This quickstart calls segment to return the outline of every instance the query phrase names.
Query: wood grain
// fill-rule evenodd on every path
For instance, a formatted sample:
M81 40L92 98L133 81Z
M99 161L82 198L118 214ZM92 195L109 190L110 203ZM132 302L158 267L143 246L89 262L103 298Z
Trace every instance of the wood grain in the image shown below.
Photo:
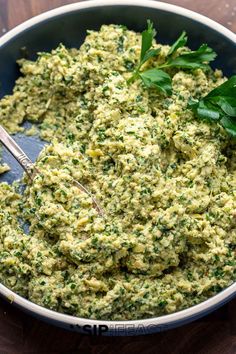
M236 32L236 0L179 0L170 0L166 1L161 1L163 2L175 4L200 13L211 18L212 19L220 23L234 32Z
M195 322L170 331L145 336L116 338L102 337L92 337L66 331L42 322L27 315L0 299L0 354L55 354L59 353L68 354L80 353L85 354L133 354L137 353L142 354L236 354L236 300L232 301L227 305L208 316ZM20 23L37 14L68 3L78 2L71 0L0 0L0 35ZM236 0L170 0L163 1L188 8L208 16L236 32Z

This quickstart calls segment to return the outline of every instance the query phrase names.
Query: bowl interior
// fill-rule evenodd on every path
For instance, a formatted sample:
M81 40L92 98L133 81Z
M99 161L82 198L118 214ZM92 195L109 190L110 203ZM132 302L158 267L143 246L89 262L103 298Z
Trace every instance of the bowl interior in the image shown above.
M17 34L16 36L0 47L0 98L7 94L11 93L15 81L20 74L16 61L18 59L25 55L30 59L35 59L39 51L49 51L62 43L69 47L80 47L84 40L87 29L93 29L98 30L102 24L121 24L125 25L130 29L141 32L146 26L147 19L152 20L157 30L157 40L162 43L172 43L180 34L185 29L189 37L189 45L193 50L203 43L207 43L218 53L218 57L214 62L213 66L223 69L224 75L231 75L236 72L236 47L235 43L217 31L199 22L178 14L168 11L137 5L107 5L91 7L64 13L44 20ZM25 137L24 135L17 134L15 138L21 147L28 153L30 158L34 161L42 148L43 142L36 137ZM3 152L3 160L8 162L11 167L11 171L0 176L0 181L4 181L11 182L22 175L22 169L5 149Z
M102 6L86 8L65 13L49 18L22 31L13 38L0 47L0 98L7 94L11 93L16 79L20 75L16 60L22 57L22 52L21 48L25 47L27 55L29 59L35 59L38 51L49 51L57 46L62 42L68 47L80 47L84 40L87 29L99 29L102 24L121 24L125 25L130 29L141 32L146 26L146 20L149 19L153 21L157 32L157 40L162 43L172 43L184 29L187 33L189 38L189 45L193 50L203 43L206 43L216 51L218 56L214 62L213 67L221 68L226 76L236 73L236 46L234 42L221 33L202 23L172 12L138 5L132 6L124 5ZM20 134L16 134L15 138L18 143L29 155L34 161L44 144L38 137L27 137ZM0 181L6 181L11 182L21 176L22 170L15 160L4 149L3 154L3 160L7 161L11 167L11 171L0 176Z

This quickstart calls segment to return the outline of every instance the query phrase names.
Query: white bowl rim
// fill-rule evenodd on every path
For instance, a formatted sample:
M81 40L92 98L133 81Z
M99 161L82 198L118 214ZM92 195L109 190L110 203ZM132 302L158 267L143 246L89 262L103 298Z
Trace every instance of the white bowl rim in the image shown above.
M182 7L167 3L163 3L158 1L148 0L90 0L66 5L50 10L39 15L33 17L18 25L9 31L0 38L0 47L7 42L15 36L26 29L52 17L55 17L66 13L75 11L94 7L111 6L119 6L123 5L134 6L141 6L146 7L153 8L182 15L189 18L206 25L219 32L232 41L236 44L236 34L222 25L211 19L205 16L195 12Z
M42 318L50 320L59 324L67 324L68 326L80 326L89 325L93 326L106 325L110 330L126 328L138 329L142 326L146 327L155 327L168 326L175 323L184 322L191 318L199 317L203 314L209 312L216 307L230 299L236 295L236 282L231 285L214 296L198 304L186 309L170 314L146 319L117 321L98 320L76 317L57 312L38 305L18 295L0 283L0 295L8 299L10 303L14 303L19 307L24 309ZM90 1L68 4L41 14L30 19L15 27L0 38L0 47L5 44L20 33L35 25L53 17L63 14L75 11L94 7L127 5L128 6L137 6L153 8L181 15L203 24L222 34L236 44L236 36L233 32L211 19L195 12L175 5L149 0L90 0Z

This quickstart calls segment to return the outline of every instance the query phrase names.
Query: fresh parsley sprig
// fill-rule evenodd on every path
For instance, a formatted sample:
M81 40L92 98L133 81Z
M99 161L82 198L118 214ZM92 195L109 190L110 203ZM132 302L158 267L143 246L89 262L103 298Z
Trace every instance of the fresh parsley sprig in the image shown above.
M236 137L236 74L229 79L225 82L216 88L212 90L209 94L199 100L190 100L189 104L189 108L192 109L196 116L202 119L212 122L218 122L231 136Z
M128 80L129 84L138 78L142 80L144 84L147 88L155 88L170 96L172 91L171 80L172 82L170 75L161 69L171 68L194 69L199 68L203 69L207 68L207 63L215 59L216 53L209 47L205 44L201 45L196 51L186 51L179 55L178 56L177 50L186 45L188 38L185 31L184 31L171 47L167 55L167 61L161 65L145 71L140 71L144 63L151 58L156 56L161 52L160 48L156 49L152 49L153 40L156 34L153 24L148 19L147 24L147 29L142 32L142 42L139 63L135 69L133 75Z

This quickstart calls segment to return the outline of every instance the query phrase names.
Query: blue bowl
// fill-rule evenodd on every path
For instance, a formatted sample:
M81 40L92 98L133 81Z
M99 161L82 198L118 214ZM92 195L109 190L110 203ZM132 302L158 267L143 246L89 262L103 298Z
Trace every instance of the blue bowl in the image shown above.
M236 73L236 35L219 24L206 17L185 9L172 5L158 2L137 0L97 0L64 6L33 18L18 26L0 38L0 97L10 93L19 74L16 60L22 57L21 47L26 47L30 59L35 59L38 51L49 51L62 42L68 47L80 47L84 40L87 29L99 29L102 24L122 24L136 31L141 31L145 28L147 19L152 20L158 31L158 41L162 43L172 43L183 30L187 31L192 49L198 48L201 43L206 43L216 51L218 56L213 65L222 69L225 75L229 76ZM193 307L168 315L141 320L127 321L100 321L75 317L55 312L39 306L19 296L4 286L0 284L0 294L14 304L32 315L65 328L85 333L111 335L134 335L158 332L187 323L207 314L228 301L236 295L236 282L229 287L213 297ZM44 143L37 138L16 134L16 140L34 161ZM12 166L12 171L0 177L0 181L4 180L10 182L20 177L22 173L21 169L13 159L4 150L4 158Z

